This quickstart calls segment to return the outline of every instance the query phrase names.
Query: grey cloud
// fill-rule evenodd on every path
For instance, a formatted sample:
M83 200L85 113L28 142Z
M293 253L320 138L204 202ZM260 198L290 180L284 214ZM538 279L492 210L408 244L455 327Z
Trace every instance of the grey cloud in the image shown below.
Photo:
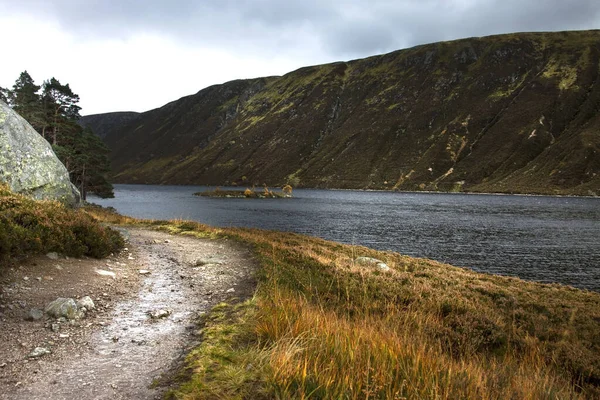
M340 0L327 2L315 0L212 0L200 1L186 0L170 1L148 0L19 0L0 0L0 8L35 14L58 21L65 29L77 35L122 38L141 32L156 33L190 45L199 43L241 52L258 52L265 56L302 50L309 43L332 58L361 57L427 42L518 31L563 30L600 28L600 2L593 0L566 1L562 0L397 0Z

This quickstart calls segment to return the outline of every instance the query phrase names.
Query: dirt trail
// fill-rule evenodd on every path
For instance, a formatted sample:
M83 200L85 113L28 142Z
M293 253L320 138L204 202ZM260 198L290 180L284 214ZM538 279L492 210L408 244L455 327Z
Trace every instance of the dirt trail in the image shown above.
M198 342L195 322L199 315L209 310L212 305L229 298L250 296L254 288L255 261L250 251L237 243L225 240L204 240L139 229L127 229L122 232L128 239L128 248L121 255L104 260L49 259L45 257L27 260L1 278L0 297L0 399L150 399L160 397L166 388L152 385L176 366L188 348ZM57 297L81 297L89 294L96 303L96 310L74 324L64 322L54 331L50 329L56 321L47 317L37 321L26 321L25 317L31 307L42 308ZM37 358L27 357L34 347L48 347L53 353ZM148 313L164 311L170 315L162 318L152 318ZM115 278L96 274L98 269L114 272ZM146 275L139 274L141 269L151 271Z

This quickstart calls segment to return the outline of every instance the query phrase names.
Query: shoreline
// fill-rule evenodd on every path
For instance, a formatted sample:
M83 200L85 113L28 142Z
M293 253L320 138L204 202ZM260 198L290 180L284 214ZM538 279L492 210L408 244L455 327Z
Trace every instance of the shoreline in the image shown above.
M434 191L387 190L381 189L361 189L331 188L303 187L297 187L293 190L313 190L336 191L376 192L387 193L414 194L437 194L460 195L505 196L538 197L572 198L595 199L600 199L600 195L580 195L558 194L517 193L487 192L478 192L462 191L458 192ZM176 184L154 183L111 183L114 185L151 186L159 186L196 187L217 188L215 187L228 188L236 188L230 190L241 190L242 186L227 186L217 185L195 184ZM274 188L281 189L279 186L271 186Z

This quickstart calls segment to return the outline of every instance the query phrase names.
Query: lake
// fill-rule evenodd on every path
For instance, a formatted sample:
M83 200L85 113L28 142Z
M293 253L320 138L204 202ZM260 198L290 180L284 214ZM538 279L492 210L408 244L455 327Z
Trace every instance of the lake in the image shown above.
M424 257L484 272L512 276L544 282L557 282L600 292L600 199L568 197L386 192L295 189L293 199L226 199L192 196L208 187L193 186L115 185L115 199L88 198L90 202L113 207L122 214L140 218L193 220L213 226L229 227L236 226L296 232L345 243L362 245L381 250L390 250L417 257Z

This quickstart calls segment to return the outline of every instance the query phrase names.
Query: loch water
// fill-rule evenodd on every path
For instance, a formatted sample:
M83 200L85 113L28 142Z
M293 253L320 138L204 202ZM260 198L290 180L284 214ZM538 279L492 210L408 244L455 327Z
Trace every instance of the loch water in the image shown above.
M112 207L122 214L140 218L193 220L210 225L225 227L235 226L297 232L345 243L362 245L381 250L389 250L416 257L424 257L483 272L512 276L549 283L556 282L600 292L600 198L470 194L402 193L363 191L295 189L292 199L250 199L197 197L192 193L215 188L192 186L115 185L115 199L88 198L90 202Z

